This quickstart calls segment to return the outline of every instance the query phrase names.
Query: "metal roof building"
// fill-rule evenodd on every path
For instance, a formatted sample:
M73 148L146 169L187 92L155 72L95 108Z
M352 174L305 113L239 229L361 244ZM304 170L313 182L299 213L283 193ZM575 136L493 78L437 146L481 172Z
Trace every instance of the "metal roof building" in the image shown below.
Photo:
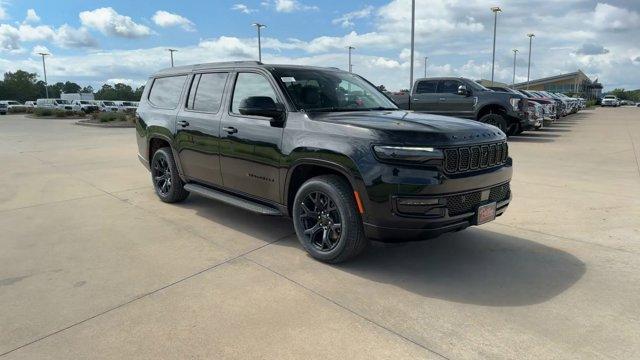
M601 97L603 85L596 80L593 81L585 74L580 69L575 72L564 74L538 79L532 80L527 84L527 82L517 83L514 86L515 89L520 89L541 90L555 92L574 94L587 99L593 99Z

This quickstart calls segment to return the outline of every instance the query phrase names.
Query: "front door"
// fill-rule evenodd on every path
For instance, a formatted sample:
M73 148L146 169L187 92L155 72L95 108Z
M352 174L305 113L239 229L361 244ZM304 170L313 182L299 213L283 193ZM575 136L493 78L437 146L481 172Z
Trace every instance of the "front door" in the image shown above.
M176 145L181 162L183 173L190 181L196 181L211 185L222 185L222 179L220 167L220 122L222 115L221 107L224 91L229 74L225 72L208 73L196 74L192 77L186 103L181 105L181 109L178 114L176 124Z
M475 100L473 96L462 95L458 94L458 87L464 85L460 80L447 79L445 80L439 80L437 93L439 101L437 107L438 113L443 115L467 118L474 116L473 108L475 104Z
M240 114L238 109L242 101L250 97L261 96L271 97L277 103L282 103L275 90L275 84L270 81L266 74L256 70L255 72L240 72L235 76L232 97L227 103L229 107L222 117L221 128L221 165L223 181L225 187L256 197L275 202L280 201L280 183L279 170L282 154L281 147L283 128L279 126L272 126L270 118Z

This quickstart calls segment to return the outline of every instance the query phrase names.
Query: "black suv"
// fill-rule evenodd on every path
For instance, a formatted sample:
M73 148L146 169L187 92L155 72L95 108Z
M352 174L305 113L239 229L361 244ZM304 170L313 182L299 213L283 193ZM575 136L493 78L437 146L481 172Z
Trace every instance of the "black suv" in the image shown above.
M230 62L177 67L160 71L149 79L137 113L136 129L140 160L150 170L155 191L163 202L180 202L192 192L262 214L291 216L299 241L313 257L326 262L344 261L360 253L370 239L389 242L425 239L489 221L504 212L511 199L509 184L512 174L512 161L509 156L505 133L493 126L473 121L400 110L372 84L357 75L337 69L282 65L267 65L256 62Z
M540 121L530 109L525 96L519 94L496 92L470 79L459 77L417 78L410 94L406 93L392 94L392 98L401 108L413 111L471 119L496 126L509 135L515 135L527 130L532 130L541 125Z

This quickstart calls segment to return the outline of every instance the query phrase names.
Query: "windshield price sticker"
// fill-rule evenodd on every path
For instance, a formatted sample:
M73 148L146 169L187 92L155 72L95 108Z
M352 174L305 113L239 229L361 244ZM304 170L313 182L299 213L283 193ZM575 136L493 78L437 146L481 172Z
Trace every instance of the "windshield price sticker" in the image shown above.
M281 77L281 81L285 83L296 82L295 78L293 77Z

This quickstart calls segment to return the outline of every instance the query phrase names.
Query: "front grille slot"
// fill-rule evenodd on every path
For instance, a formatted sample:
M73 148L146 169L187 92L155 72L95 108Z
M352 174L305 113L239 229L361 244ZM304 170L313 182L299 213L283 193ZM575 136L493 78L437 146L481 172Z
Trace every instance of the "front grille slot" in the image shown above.
M445 160L445 164L444 168L446 173L451 174L463 173L468 171L485 169L496 166L503 165L506 161L508 157L508 146L506 142L498 143L466 146L464 147L444 149Z
M446 208L447 206L449 216L454 216L476 211L474 210L483 203L482 198L482 191L477 191L475 192L460 194L455 194L446 197ZM507 200L510 196L510 186L508 182L490 189L489 202L499 202Z

